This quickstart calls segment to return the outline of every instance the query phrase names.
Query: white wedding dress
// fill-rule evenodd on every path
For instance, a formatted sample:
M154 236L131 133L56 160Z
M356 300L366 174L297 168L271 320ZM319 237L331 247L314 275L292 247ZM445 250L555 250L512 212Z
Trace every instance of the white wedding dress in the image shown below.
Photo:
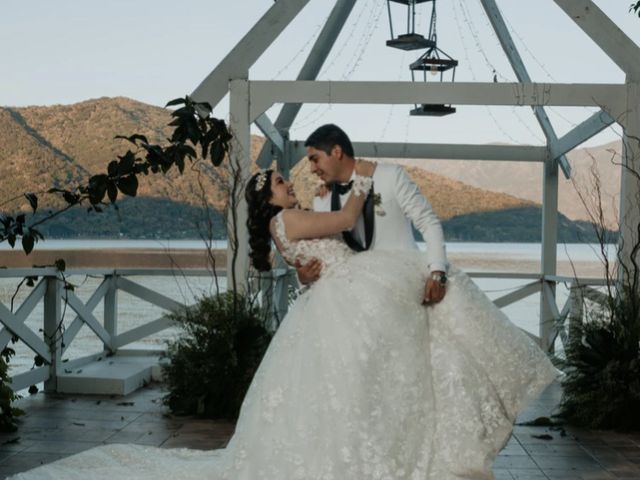
M374 251L355 254L338 238L287 242L281 214L277 217L278 242L286 259L318 257L324 264L323 276L296 301L278 329L246 395L234 435L226 449L209 452L128 445L104 445L16 476L21 480L48 479L82 480L147 479L277 480L490 480L493 461L510 436L514 419L527 400L538 395L558 374L544 353L497 308L465 274L451 267L445 300L430 308L421 305L425 280L424 253Z

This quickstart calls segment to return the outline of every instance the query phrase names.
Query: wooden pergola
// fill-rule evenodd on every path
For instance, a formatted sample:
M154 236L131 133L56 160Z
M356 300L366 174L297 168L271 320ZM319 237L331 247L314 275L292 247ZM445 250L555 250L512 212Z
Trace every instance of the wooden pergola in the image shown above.
M302 140L289 138L289 132L303 103L350 104L445 104L531 107L546 137L546 146L394 143L367 142L354 144L357 154L364 157L512 161L539 162L543 164L542 254L541 273L544 279L556 276L558 224L558 184L560 168L568 178L571 170L565 154L612 124L617 123L623 127L623 164L640 172L640 48L630 39L590 0L553 0L626 74L625 84L566 84L533 82L506 26L495 0L480 0L518 79L518 83L427 83L360 81L316 81L317 76L357 0L338 0L326 3L333 8L296 80L292 81L269 81L249 79L248 70L307 4L310 0L278 0L192 93L193 99L216 105L230 92L230 126L234 135L231 161L241 168L246 180L250 171L250 127L254 122L268 139L257 161L262 168L270 165L275 151L279 170L286 172L305 156ZM619 210L623 258L630 258L629 247L638 241L637 226L640 222L640 186L638 181L623 167ZM545 110L546 106L597 106L600 110L561 137L557 136ZM540 290L540 344L548 348L555 338L551 319L558 314L555 304L555 282L547 281ZM248 252L246 225L246 205L240 204L236 217L239 245L237 265L227 273L239 280L247 278ZM280 102L283 106L276 120L272 121L265 113L272 106Z

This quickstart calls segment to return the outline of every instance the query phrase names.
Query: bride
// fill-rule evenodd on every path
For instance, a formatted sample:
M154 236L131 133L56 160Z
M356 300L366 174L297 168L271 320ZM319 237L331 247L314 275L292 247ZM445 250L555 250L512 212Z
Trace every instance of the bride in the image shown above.
M544 353L522 332L459 270L449 267L446 297L437 304L423 305L425 274L415 266L424 262L424 254L417 251L371 251L355 254L343 241L339 234L354 227L371 186L375 164L359 161L351 193L343 208L334 212L312 212L296 209L297 201L291 185L272 169L255 174L247 185L252 264L259 270L269 270L271 240L290 264L319 259L323 268L321 276L294 304L275 335L244 400L233 438L224 450L209 452L181 449L172 450L132 445L104 445L19 475L15 479L127 479L332 480L492 480L492 463L510 436L514 419L526 402L539 394L558 374Z

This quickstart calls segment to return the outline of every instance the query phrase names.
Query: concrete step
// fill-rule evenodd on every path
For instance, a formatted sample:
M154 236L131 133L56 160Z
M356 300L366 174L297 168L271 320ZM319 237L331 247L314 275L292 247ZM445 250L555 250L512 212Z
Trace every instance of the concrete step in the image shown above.
M112 356L102 356L100 360L93 361L81 366L66 370L63 363L62 370L57 377L57 389L59 393L117 395L126 395L140 388L152 380L158 380L161 375L160 365L162 356L154 352L145 354L135 351L127 355L122 352Z

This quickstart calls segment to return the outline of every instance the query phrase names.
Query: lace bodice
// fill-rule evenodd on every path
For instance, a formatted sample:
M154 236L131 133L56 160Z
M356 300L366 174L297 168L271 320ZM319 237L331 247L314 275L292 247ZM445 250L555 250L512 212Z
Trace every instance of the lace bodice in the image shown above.
M283 216L284 211L280 211L275 218L275 227L276 239L283 257L290 265L294 265L296 260L300 260L302 265L313 258L319 259L323 264L323 274L335 269L354 253L346 244L339 235L324 238L289 241L286 236L285 227Z

